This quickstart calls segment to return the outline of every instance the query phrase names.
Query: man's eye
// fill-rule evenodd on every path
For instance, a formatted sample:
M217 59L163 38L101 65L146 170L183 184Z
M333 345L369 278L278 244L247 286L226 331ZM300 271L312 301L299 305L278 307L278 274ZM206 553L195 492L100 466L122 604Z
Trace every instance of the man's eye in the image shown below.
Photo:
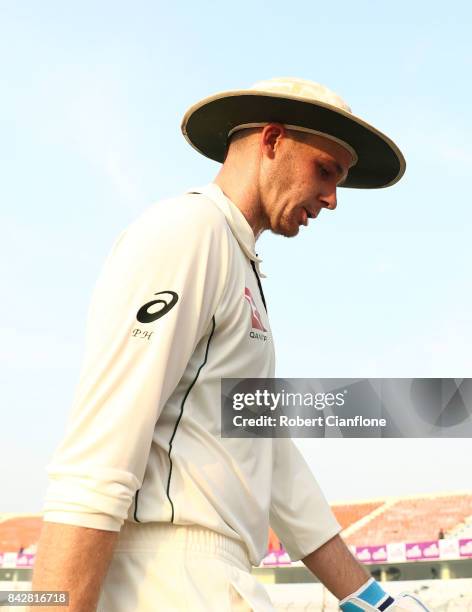
M320 173L322 177L328 178L330 175L330 171L325 167L320 165Z

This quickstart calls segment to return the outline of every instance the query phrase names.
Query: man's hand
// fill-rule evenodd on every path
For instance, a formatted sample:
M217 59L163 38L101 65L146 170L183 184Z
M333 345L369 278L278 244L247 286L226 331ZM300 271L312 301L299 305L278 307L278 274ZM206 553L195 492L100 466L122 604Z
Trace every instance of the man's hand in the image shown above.
M395 599L389 596L371 576L368 572L353 556L341 537L337 535L312 553L302 560L307 567L340 601L340 607L349 606L346 610L373 611L382 610L390 612L428 612L428 608L416 597L408 594L402 594Z
M68 612L92 612L96 610L102 583L107 571L117 537L119 532L107 531L56 523L44 522L38 546L33 575L32 590L55 591L69 591L69 601ZM51 607L41 607L42 612L56 612L62 608L57 606ZM29 608L27 612L34 612L35 608Z
M381 585L372 578L353 593L340 602L340 610L347 612L413 612L430 612L426 605L414 595L403 593L396 598L394 598L384 591Z

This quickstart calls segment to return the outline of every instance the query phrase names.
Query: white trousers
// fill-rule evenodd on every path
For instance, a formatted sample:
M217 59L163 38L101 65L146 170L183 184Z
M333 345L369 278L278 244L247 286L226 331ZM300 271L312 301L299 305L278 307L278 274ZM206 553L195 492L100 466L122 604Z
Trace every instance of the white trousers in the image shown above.
M201 527L154 523L133 524L125 522L119 536L112 560L101 591L97 612L275 612L265 588L250 574L251 567L245 547L242 543Z

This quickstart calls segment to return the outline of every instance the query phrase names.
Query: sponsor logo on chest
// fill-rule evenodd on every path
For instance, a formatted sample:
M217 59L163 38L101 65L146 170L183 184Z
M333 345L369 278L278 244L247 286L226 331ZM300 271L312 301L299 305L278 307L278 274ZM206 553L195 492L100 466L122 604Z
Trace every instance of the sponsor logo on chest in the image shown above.
M249 288L245 286L244 298L248 303L250 307L251 325L251 330L249 334L250 337L264 342L268 340L267 329L263 326L262 318L258 310L256 305L252 294Z

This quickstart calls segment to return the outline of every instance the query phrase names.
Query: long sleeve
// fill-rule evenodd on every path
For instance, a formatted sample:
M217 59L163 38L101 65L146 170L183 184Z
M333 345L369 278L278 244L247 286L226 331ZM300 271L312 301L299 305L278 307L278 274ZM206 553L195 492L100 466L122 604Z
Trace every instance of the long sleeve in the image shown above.
M92 299L87 326L85 355L81 375L64 437L47 468L50 480L44 505L44 520L101 529L119 531L137 489L141 486L157 421L166 402L178 383L199 340L207 333L226 282L229 231L223 216L217 208L188 196L154 205L121 235L106 262Z
M270 517L270 524L281 540L290 557L293 561L300 560L318 548L342 530L338 523L316 480L298 449L290 438L274 439L274 460Z

